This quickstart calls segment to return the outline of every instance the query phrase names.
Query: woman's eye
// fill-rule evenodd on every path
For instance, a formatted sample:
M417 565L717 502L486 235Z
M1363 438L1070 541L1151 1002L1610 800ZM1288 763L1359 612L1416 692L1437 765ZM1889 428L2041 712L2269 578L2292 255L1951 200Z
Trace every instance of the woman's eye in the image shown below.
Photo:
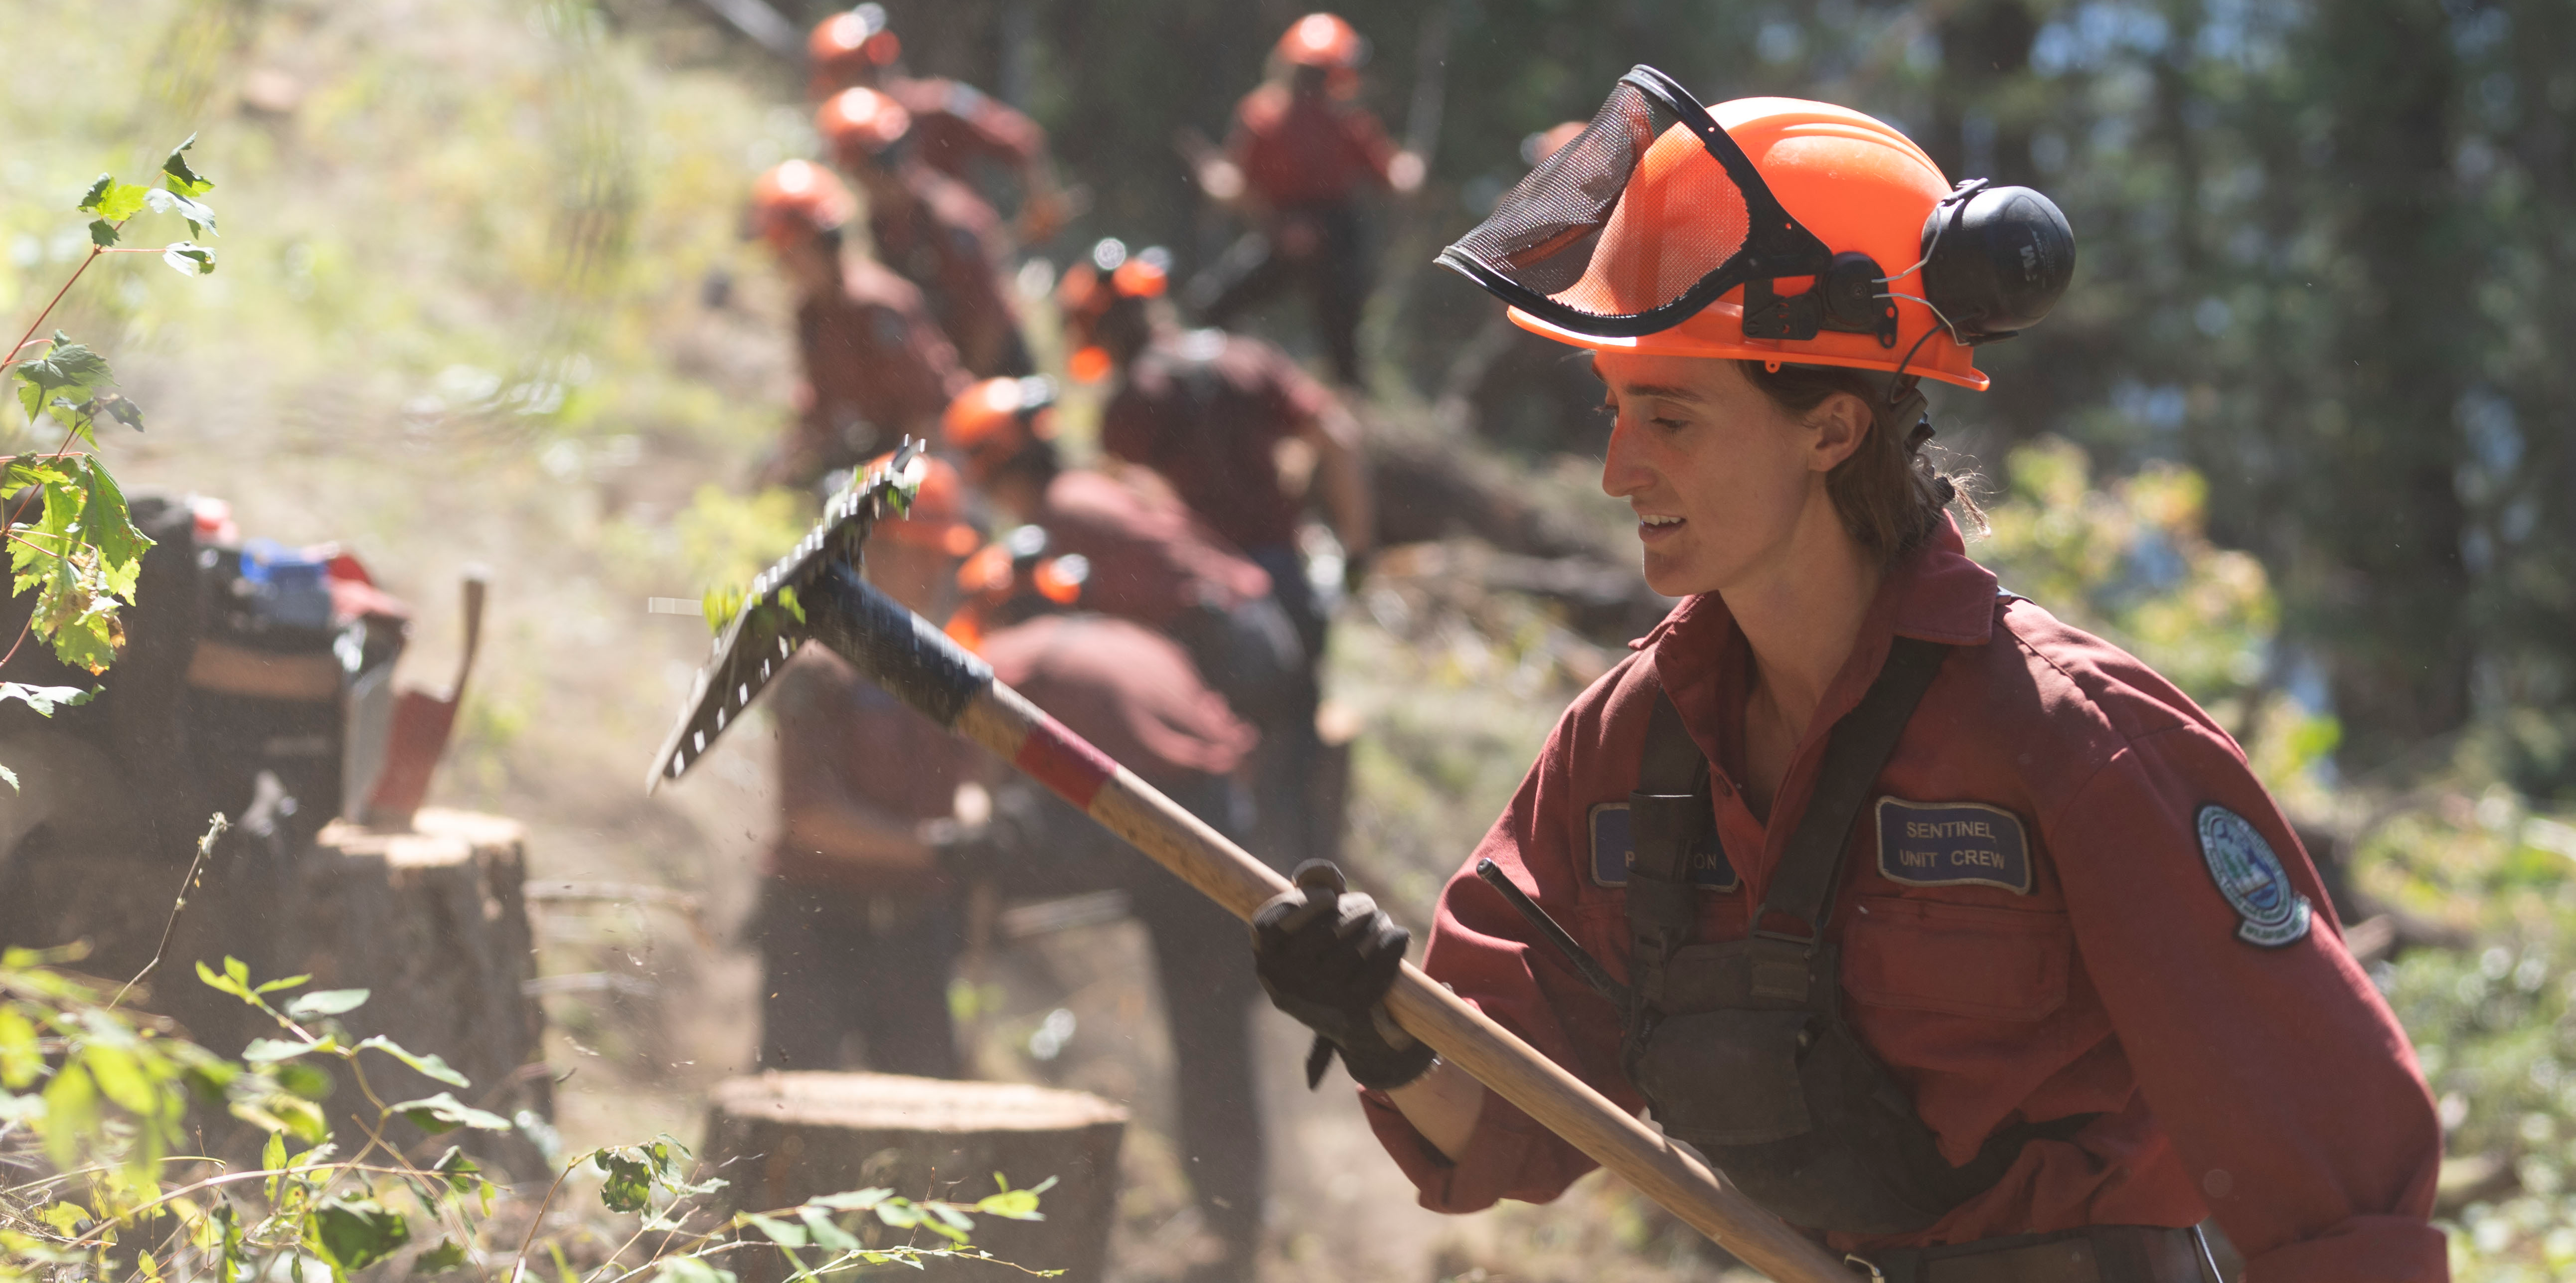
M1676 418L1658 417L1650 420L1652 424L1668 432L1680 430L1688 425L1688 421Z

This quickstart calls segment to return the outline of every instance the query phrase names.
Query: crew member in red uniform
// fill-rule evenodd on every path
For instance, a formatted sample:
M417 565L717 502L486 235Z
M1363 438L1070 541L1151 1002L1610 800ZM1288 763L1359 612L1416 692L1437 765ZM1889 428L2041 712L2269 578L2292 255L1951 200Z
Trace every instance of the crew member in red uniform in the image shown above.
M1204 677L1263 738L1247 765L1255 805L1253 849L1283 871L1304 859L1311 765L1293 752L1303 730L1310 734L1316 703L1314 682L1293 624L1271 592L1270 576L1201 524L1154 474L1126 468L1118 475L1063 466L1054 441L1053 387L1046 379L988 380L957 398L942 421L942 443L962 457L964 475L1009 521L1044 530L1048 554L1081 556L1088 565L1081 598L1087 608L1142 624L1180 642Z
M804 376L796 428L762 473L769 483L801 487L834 469L846 468L908 435L928 437L949 399L969 381L950 344L925 314L918 290L882 266L844 250L843 231L857 210L848 190L824 167L793 159L766 172L755 185L752 219L799 295L795 324Z
M808 46L811 96L818 104L851 87L881 90L911 113L919 158L930 167L961 181L977 183L988 167L1007 175L1023 193L1016 236L1024 243L1044 242L1061 226L1067 200L1057 181L1041 127L1023 113L971 86L946 78L905 76L896 71L902 44L888 27L883 7L870 3L827 17L812 30Z
M1948 184L1923 152L1879 120L1826 104L1759 98L1703 108L1669 78L1640 67L1579 137L1443 256L1513 306L1516 322L1591 352L1615 413L1602 487L1633 509L1651 586L1687 600L1567 711L1506 813L1442 897L1425 969L1573 1072L1701 1150L1742 1192L1891 1279L2183 1283L2203 1277L2195 1224L2214 1215L2259 1283L2445 1279L2445 1240L2429 1223L2441 1133L2407 1038L2350 954L2310 861L2235 742L2188 697L2138 660L1996 587L1945 511L1954 489L1926 460L1921 377L1982 389L1968 342L2021 330L2047 313L2073 270L2073 236L2052 204L2028 189ZM1341 1049L1381 1140L1436 1210L1553 1198L1591 1164L1461 1072L1370 1023L1405 937L1367 902L1300 889L1256 914L1256 963L1274 999ZM1606 970L1597 987L1532 924L1549 916Z
M1248 1280L1259 1243L1265 1187L1265 1147L1252 1076L1249 1019L1257 988L1240 944L1241 927L1220 909L1053 796L1022 779L997 785L996 814L1038 817L1009 827L996 858L1011 872L999 885L1059 889L1068 875L1126 889L1132 912L1149 934L1173 1051L1180 1124L1179 1149L1201 1213L1223 1253L1192 1276ZM1078 556L1048 557L1033 551L987 570L982 553L968 568L981 626L973 644L1005 683L1220 831L1235 833L1232 774L1258 738L1205 683L1178 644L1128 619L1065 611L1086 596L1087 570Z
M959 792L983 769L974 749L856 674L846 663L817 645L803 649L778 679L782 697L767 702L777 720L780 831L769 853L756 924L763 963L761 1065L773 1069L845 1069L846 1042L857 1037L859 1064L880 1072L957 1078L962 1068L948 1006L949 968L964 942L959 889L948 865L974 827L957 820ZM945 618L956 566L979 539L961 519L961 487L948 464L925 460L926 470L909 515L880 522L868 545L865 574L888 595L933 619Z
M1359 200L1367 191L1387 189L1407 194L1419 187L1424 173L1421 158L1397 148L1373 113L1356 102L1365 42L1347 22L1331 13L1313 13L1294 23L1275 46L1273 77L1240 101L1226 150L1199 165L1201 189L1220 202L1242 202L1257 225L1190 287L1192 307L1211 324L1229 328L1241 313L1294 284L1315 310L1335 376L1355 388L1363 380L1355 332L1374 277Z
M921 289L929 311L956 346L963 366L984 377L1029 373L1031 364L1002 272L1008 252L994 209L963 183L920 162L912 115L885 93L855 87L832 97L819 108L815 125L867 199L867 226L878 258Z

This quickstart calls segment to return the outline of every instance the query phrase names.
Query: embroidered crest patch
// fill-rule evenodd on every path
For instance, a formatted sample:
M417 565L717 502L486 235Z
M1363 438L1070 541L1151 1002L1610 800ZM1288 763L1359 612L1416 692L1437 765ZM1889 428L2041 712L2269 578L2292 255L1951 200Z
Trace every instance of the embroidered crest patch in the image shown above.
M1592 855L1592 880L1602 888L1625 887L1636 856L1628 802L1595 804L1589 814ZM1697 889L1727 891L1737 889L1739 881L1713 829L1693 854L1692 881Z
M2296 890L2281 862L2253 823L2221 805L2207 804L2198 811L2196 826L2206 865L2218 889L2242 920L2236 934L2243 941L2267 948L2283 947L2307 936L2313 919L2310 901Z
M1882 796L1877 803L1879 872L1889 880L1912 886L1984 885L2027 895L2033 890L2032 871L2025 834L2019 817L2009 810L1974 802L1923 803Z

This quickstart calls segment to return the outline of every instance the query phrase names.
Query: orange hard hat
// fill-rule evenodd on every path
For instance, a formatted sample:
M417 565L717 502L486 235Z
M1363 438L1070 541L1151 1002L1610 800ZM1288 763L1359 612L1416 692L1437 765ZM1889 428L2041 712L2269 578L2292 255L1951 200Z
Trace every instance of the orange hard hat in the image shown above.
M980 532L965 520L964 487L956 469L946 462L926 455L916 455L909 466L913 472L915 488L909 507L901 514L889 514L876 525L875 536L914 546L935 549L957 558L972 554L981 542ZM887 453L870 460L858 471L864 477L892 461L894 454Z
M867 87L852 87L833 95L818 108L815 126L845 164L880 155L904 139L911 129L911 114L891 97Z
M811 94L820 100L842 89L871 82L879 70L893 63L900 55L900 41L887 27L886 13L880 5L868 3L825 19L814 28L808 39Z
M2034 191L1949 185L1935 163L1897 130L1863 113L1821 102L1752 97L1705 108L1662 73L1640 66L1628 75L1594 121L1503 196L1489 219L1443 253L1440 260L1509 302L1515 324L1583 348L1849 367L1919 375L1982 391L1989 381L1972 363L1973 344L2013 333L2047 313L2072 272L2073 237L2054 205Z
M955 576L963 600L944 631L970 650L979 649L986 632L999 624L1025 617L1033 598L1062 608L1078 604L1091 570L1087 559L1079 554L1052 554L1050 534L1041 526L1024 525L1009 530L968 557Z
M790 159L771 168L755 182L752 205L754 231L774 246L783 247L797 239L841 228L856 212L856 204L846 187L830 170L801 159Z
M1096 243L1087 260L1068 268L1059 281L1056 297L1060 313L1079 346L1068 360L1068 374L1078 382L1089 383L1106 376L1111 365L1108 354L1090 341L1098 321L1120 302L1160 298L1169 288L1170 255L1163 247L1149 247L1131 253L1123 241L1108 237Z
M1054 384L1041 375L1024 378L992 378L973 385L951 402L942 416L942 443L965 456L967 472L979 483L1033 441L1050 440L1054 435L1053 410Z
M1316 12L1299 19L1280 38L1275 51L1278 57L1291 65L1333 69L1347 69L1357 67L1366 57L1366 42L1347 21L1332 13Z

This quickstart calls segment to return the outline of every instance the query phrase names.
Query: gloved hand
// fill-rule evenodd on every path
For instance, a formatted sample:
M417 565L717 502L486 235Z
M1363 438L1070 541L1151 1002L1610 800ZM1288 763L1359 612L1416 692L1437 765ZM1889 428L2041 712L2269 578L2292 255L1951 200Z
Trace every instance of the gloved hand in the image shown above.
M1431 1048L1376 1018L1379 1003L1399 972L1410 936L1365 895L1348 893L1339 869L1326 860L1310 860L1295 870L1296 887L1264 904L1251 920L1256 973L1274 1005L1318 1033L1307 1063L1308 1084L1314 1088L1336 1050L1355 1081L1368 1088L1391 1088L1413 1081L1427 1071L1436 1055Z

